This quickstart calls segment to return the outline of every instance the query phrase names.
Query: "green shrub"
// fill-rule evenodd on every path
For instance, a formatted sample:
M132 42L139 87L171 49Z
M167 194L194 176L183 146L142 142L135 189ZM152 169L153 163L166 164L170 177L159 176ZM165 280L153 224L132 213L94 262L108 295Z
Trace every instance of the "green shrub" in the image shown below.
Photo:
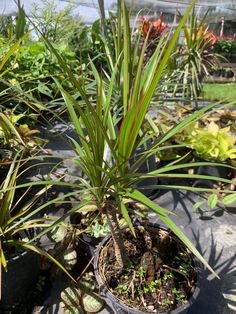
M69 82L65 80L63 72L55 57L47 48L44 43L37 41L35 42L29 42L21 46L11 60L12 70L8 74L11 84L25 91L29 91L35 97L40 100L47 99L54 99L57 94L57 89L53 79L53 77L59 77L64 83L64 88L72 88ZM59 44L54 46L60 54L71 68L75 70L78 68L79 64L74 53L64 44Z
M197 155L203 159L216 161L223 162L227 160L227 159L231 159L236 158L236 147L235 145L236 137L230 133L230 127L222 128L220 129L218 125L214 122L211 122L207 128L201 128L192 124L189 128L185 129L185 137L182 143L188 147L194 149Z
M223 39L218 39L214 45L214 51L217 53L222 54L229 58L234 54L236 53L236 40L235 40L231 38L221 38Z

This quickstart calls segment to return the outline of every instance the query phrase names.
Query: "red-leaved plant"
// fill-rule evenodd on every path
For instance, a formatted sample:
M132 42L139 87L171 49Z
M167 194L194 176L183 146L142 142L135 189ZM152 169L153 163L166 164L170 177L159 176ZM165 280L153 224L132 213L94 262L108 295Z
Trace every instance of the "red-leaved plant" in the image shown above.
M147 50L146 48L144 62L146 64L153 54L160 40L164 36L165 32L164 32L168 26L168 24L164 23L163 20L163 13L161 12L159 17L154 21L153 20L149 18L147 19L143 16L140 17L140 26L139 26L141 38L140 43L143 44L145 40L147 44ZM143 41L142 39L143 36Z
M161 11L161 13L157 20L153 22L149 17L149 19L145 19L144 16L141 16L140 18L140 22L142 34L145 38L148 36L148 39L151 40L158 40L162 35L165 30L168 26L168 24L164 23L163 20L163 14Z

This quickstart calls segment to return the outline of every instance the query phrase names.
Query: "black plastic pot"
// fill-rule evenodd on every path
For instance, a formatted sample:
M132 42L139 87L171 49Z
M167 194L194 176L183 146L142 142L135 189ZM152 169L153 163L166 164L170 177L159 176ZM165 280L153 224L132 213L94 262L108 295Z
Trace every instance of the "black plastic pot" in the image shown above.
M126 305L113 295L103 281L100 275L99 268L99 256L102 248L104 247L111 237L110 233L107 237L105 237L98 247L95 252L94 265L95 275L100 289L100 293L110 301L110 302L113 306L115 310L115 313L120 314L147 314L151 312L144 312L130 307ZM197 298L200 291L200 290L199 286L197 286L191 298L183 305L174 310L166 312L160 312L157 314L186 314L191 306L195 301ZM156 224L148 223L147 226L149 227L156 228L169 232L172 236L172 232L168 229L162 226Z
M224 78L232 78L234 76L234 72L231 70L226 70L228 71L225 70L222 75Z
M89 234L83 233L81 235L81 246L86 256L90 259L94 256L95 252L96 249L99 244L103 239L103 237L99 237L97 238Z
M10 168L12 159L13 159L13 151L6 149L0 149L0 162L3 164L0 167L0 184L4 181ZM4 160L8 161L4 164Z
M108 297L108 298L112 303L115 310L115 313L120 314L150 314L150 312L145 312L133 309L124 305L124 304L120 302L115 298L114 297L112 298ZM160 312L157 314L187 314L190 307L192 305L196 298L193 300L192 301L193 295L192 297L187 303L180 307L174 310L166 312ZM197 287L196 290L198 289Z
M0 183L1 185L4 181L6 177L9 170L9 168L5 167L1 167L0 170Z
M229 168L222 166L223 167L219 166L210 165L208 166L201 166L197 167L196 172L196 174L202 175L213 176L226 179L228 178L229 170ZM217 184L217 181L211 180L197 179L193 182L193 186L196 187L203 187L212 188L214 184Z
M83 253L90 259L94 256L94 252L99 243L102 241L103 237L99 237L97 238L87 233L81 233L80 238L80 246L79 246ZM82 217L80 213L74 213L68 218L70 219L70 223L74 225L79 225L81 222L81 217Z
M216 77L220 77L222 74L222 70L220 69L216 69L214 72L214 76Z
M26 301L28 296L31 289L34 285L37 279L39 271L39 264L38 255L31 251L25 251L25 252L15 257L10 259L7 264L8 271L6 273L3 269L2 278L2 298L0 304L0 309L6 309Z
M151 188L151 186L154 186L158 184L158 180L157 176L152 178L148 178L140 180L139 182L134 185L134 189L135 188L151 199L155 198L159 192L159 190L155 188ZM144 174L153 171L157 170L157 165L155 155L152 155L147 158L143 162L138 168L135 172L140 173ZM144 145L143 145L139 147L136 151L135 155L131 158L130 166L134 164L137 160L139 158L140 158L142 153L151 146L151 141L147 141L147 145L146 149Z

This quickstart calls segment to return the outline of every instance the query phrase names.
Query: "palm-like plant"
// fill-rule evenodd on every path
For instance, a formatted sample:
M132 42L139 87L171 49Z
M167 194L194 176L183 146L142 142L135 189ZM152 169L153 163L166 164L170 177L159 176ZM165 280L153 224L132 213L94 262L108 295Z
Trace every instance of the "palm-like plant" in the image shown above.
M58 266L72 279L73 279L68 272L58 261L45 251L40 248L37 244L37 240L40 236L39 229L47 229L52 223L51 221L45 222L45 218L40 218L38 214L49 205L54 202L49 202L37 207L37 203L42 195L51 187L48 185L43 187L29 199L25 200L28 195L31 183L23 185L20 187L28 187L25 191L21 193L21 196L17 198L16 192L20 185L17 185L17 180L21 173L22 159L23 151L20 151L15 155L5 179L0 186L0 248L0 298L1 300L2 280L2 272L8 271L8 263L11 258L18 256L28 249L47 258L54 262Z
M192 98L196 99L199 95L201 91L202 87L202 82L203 78L207 75L210 68L218 62L218 56L213 50L213 46L216 41L216 36L210 31L206 21L208 11L204 16L199 22L196 15L194 9L190 15L186 24L184 27L184 42L176 56L176 60L177 70L180 76L179 79L181 86L183 97L188 98L188 99Z
M75 162L81 168L87 179L77 177L80 183L72 185L78 188L78 195L86 190L96 204L100 211L106 215L112 235L116 252L117 261L122 268L129 263L117 217L121 214L135 235L135 231L131 219L125 205L124 199L129 198L136 202L141 202L154 211L158 216L208 268L213 271L194 246L168 216L170 212L149 200L145 195L133 188L134 184L143 178L156 176L163 177L183 177L192 178L203 177L198 175L184 175L169 173L174 170L206 163L199 163L168 166L146 174L135 173L141 163L149 156L163 149L162 144L215 106L210 105L196 112L164 134L130 166L130 161L137 148L147 141L147 137L143 136L141 129L146 116L149 105L156 90L158 83L167 64L180 32L193 6L193 2L189 8L174 33L171 40L159 43L150 61L144 67L144 58L147 42L145 42L139 54L139 59L135 67L131 52L131 41L129 19L129 14L123 1L118 1L118 15L117 28L119 32L117 37L123 34L122 47L117 50L116 63L111 62L111 75L109 81L101 76L91 61L91 65L96 85L96 100L87 96L86 85L82 85L76 79L71 71L49 41L45 38L48 46L54 53L71 82L77 89L86 106L82 108L77 100L66 91L58 84L68 109L72 121L75 127L80 143L72 139L77 155ZM117 118L114 109L117 99L117 88L119 88L120 101L122 110L122 121L117 129ZM197 190L197 188L186 187L186 189ZM70 184L61 182L60 184L65 186ZM177 186L173 188L185 188ZM218 177L212 179L217 181ZM205 175L205 179L210 178Z

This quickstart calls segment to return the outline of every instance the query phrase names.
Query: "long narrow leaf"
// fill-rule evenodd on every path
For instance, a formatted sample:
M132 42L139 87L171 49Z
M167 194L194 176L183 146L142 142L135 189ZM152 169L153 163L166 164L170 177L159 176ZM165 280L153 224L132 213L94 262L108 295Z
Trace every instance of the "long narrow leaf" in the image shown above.
M186 20L189 13L194 5L194 0L180 22L174 34L172 39L167 48L161 62L156 70L155 76L154 77L145 93L138 102L137 107L132 107L123 120L120 132L119 141L119 147L121 162L123 164L125 155L128 160L132 154L134 147L136 141L141 127L147 112L148 107L150 103L156 88L158 82L167 63L173 48L178 38L180 32ZM122 170L125 171L125 163Z
M76 281L71 275L65 268L62 264L57 261L54 257L45 251L31 244L26 243L22 241L13 241L11 242L9 241L7 242L10 246L11 244L15 246L16 244L24 248L32 251L35 252L41 256L43 256L47 258L57 265L72 281L76 282Z
M166 210L154 203L150 206L150 200L144 197L143 196L140 192L136 191L132 192L127 195L132 199L140 202L153 210L164 223L186 246L204 265L218 278L220 278L219 277L212 268L206 261L204 258L195 247L191 242L185 235L177 226L166 214L165 212Z

